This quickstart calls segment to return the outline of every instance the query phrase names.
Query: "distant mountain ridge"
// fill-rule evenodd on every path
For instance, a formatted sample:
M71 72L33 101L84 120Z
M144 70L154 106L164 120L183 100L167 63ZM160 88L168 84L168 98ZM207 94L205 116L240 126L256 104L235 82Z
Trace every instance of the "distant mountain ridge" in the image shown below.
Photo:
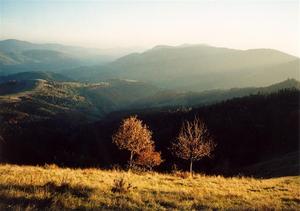
M212 89L226 89L234 87L265 86L270 84L277 83L288 78L300 79L299 70L300 62L299 58L276 50L268 49L259 49L241 50L215 47L207 45L183 45L181 46L157 46L142 53L133 53L120 58L108 64L92 68L86 67L82 67L81 71L86 73L90 72L91 75L86 74L82 78L87 81L94 81L112 78L126 78L151 82L160 87L174 89L190 91L200 91Z
M276 83L289 78L300 80L300 59L296 57L276 50L268 49L259 49L241 50L217 47L202 44L196 45L165 46L165 45L156 46L142 53L132 53L117 59L111 62L101 62L103 58L96 49L91 49L53 44L35 44L28 42L13 40L0 41L0 75L6 75L20 72L39 71L56 72L65 75L70 78L84 82L99 82L111 79L131 79L140 81L149 82L161 88L171 89L175 89L179 91L201 91L215 89L228 89L234 87L258 87L265 86Z
M224 83L223 87L221 83L218 82L218 78L225 80L223 75L229 75L230 79L232 77L237 81L255 74L261 74L260 70L273 67L295 61L300 61L296 57L274 50L266 49L240 50L236 50L224 48L220 48L203 45L197 45L185 47L163 47L151 49L141 54L128 55L113 62L109 67L119 69L118 73L120 77L124 77L142 80L152 80L168 84L173 83L168 87L181 87L185 84L187 87L193 84L208 81L212 84L216 84L205 89L217 88L226 88L231 82ZM256 78L257 82L262 78ZM290 75L291 78L296 75ZM283 69L281 71L288 71Z
M187 92L165 91L158 92L150 97L141 99L132 106L134 108L150 108L168 107L185 106L185 107L205 105L211 104L237 97L242 97L255 94L267 94L271 93L276 92L283 89L295 89L300 90L300 82L294 79L287 79L287 80L265 87L253 87L237 88L233 88L225 90L209 90L201 92Z
M116 48L106 49L92 48L75 46L59 44L55 43L47 43L39 44L26 41L19 40L13 39L9 39L5 40L0 40L0 52L9 53L14 52L18 52L30 50L48 50L57 51L71 56L77 58L83 58L87 59L94 64L95 64L111 61L127 54L130 52L130 48ZM131 48L140 51L142 48Z
M0 75L6 75L19 72L34 71L43 71L64 72L61 70L76 68L82 66L93 65L97 65L111 61L116 58L125 54L126 50L124 49L119 52L113 49L102 50L102 49L80 47L57 44L39 44L13 39L9 39L0 41Z
M105 56L105 54L102 49L93 48L89 48L74 46L65 45L53 43L50 43L40 44L24 41L13 39L9 39L5 40L0 40L0 51L7 53L14 52L32 50L49 50L56 51L79 57L81 53L83 58L87 54L102 56L100 55Z
M47 69L47 64L55 65L52 63L56 63L60 64L56 66L52 70L57 72L59 69L63 69L65 67L70 68L86 64L97 64L105 61L109 61L110 59L108 55L103 55L101 51L97 49L93 49L55 44L39 44L18 40L11 39L0 41L0 64L3 70L7 70L6 73L9 74L9 71L15 72L12 65L22 65L30 71L35 70L33 69L29 69L32 65L32 63L37 63L44 64ZM75 65L70 65L72 61ZM36 69L40 71L46 69ZM58 66L61 65L62 67Z

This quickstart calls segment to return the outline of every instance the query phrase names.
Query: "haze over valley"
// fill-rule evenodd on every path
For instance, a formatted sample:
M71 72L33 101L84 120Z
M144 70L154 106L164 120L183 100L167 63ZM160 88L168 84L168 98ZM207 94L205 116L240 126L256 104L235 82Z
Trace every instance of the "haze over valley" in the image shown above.
M299 79L299 58L276 50L268 49L235 50L226 48L221 48L205 45L157 46L142 53L132 53L108 62L105 60L112 55L102 55L95 49L90 49L73 47L54 44L35 44L23 41L15 40L5 40L0 42L1 62L1 75L5 75L19 72L34 71L40 71L45 72L49 71L62 74L71 79L84 82L98 82L113 79L128 79L151 83L163 88L176 89L187 91L201 91L211 89L270 85L289 78ZM95 62L99 64L94 65Z

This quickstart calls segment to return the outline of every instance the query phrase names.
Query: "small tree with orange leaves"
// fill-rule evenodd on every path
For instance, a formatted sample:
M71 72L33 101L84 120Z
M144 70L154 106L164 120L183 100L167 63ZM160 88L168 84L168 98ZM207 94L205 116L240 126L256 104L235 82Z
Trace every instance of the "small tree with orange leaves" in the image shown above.
M161 158L161 156L160 152L156 152L154 149L154 147L150 147L152 148L146 149L139 154L138 155L136 161L135 159L135 164L140 166L144 166L150 170L152 170L153 167L160 165L163 161Z
M210 156L216 145L213 141L212 137L211 137L205 124L203 121L196 117L192 122L187 121L183 123L179 134L175 142L172 143L171 148L172 152L178 157L185 160L189 160L190 164L190 173L192 176L193 170L193 162L201 159L206 156Z
M154 152L154 143L152 139L152 133L144 123L135 116L131 116L123 120L118 130L112 137L113 143L115 143L120 149L124 149L130 151L129 168L131 168L134 163L134 158L137 154L140 159L138 163L142 164L144 160L149 166L151 156L155 161L152 160L152 166L154 163L158 163L157 159L158 155L160 158L160 153ZM151 153L149 151L150 149Z

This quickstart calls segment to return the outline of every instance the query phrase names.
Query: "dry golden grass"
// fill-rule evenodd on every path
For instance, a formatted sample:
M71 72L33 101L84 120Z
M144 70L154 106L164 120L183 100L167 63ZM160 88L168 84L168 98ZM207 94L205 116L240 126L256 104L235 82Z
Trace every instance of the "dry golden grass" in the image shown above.
M0 210L10 209L15 210L33 210L48 209L52 210L75 209L84 209L107 210L116 209L139 210L173 210L228 209L232 210L243 209L276 210L286 209L287 210L300 210L300 177L286 177L271 179L237 178L225 178L221 176L213 176L195 175L194 178L183 178L175 174L143 173L137 174L132 172L112 171L93 169L80 169L58 168L54 165L50 165L43 167L22 166L10 165L0 165ZM126 184L126 191L122 192L111 191L119 178L123 178Z

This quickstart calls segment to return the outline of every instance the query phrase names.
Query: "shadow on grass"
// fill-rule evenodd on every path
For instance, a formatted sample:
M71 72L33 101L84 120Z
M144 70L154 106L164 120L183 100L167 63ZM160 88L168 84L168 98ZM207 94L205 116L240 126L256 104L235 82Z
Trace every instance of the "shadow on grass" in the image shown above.
M67 209L66 208L61 201L64 197L61 195L67 195L73 197L84 199L88 199L90 195L93 191L93 189L83 186L71 186L68 184L64 183L60 185L56 185L55 183L50 182L43 185L26 185L4 184L0 184L0 208L2 207L7 208L20 207L22 208L33 207L37 209L42 209L52 207L63 209ZM34 194L38 194L40 196L35 198ZM10 194L16 192L16 195ZM5 194L6 191L9 194Z
M52 204L52 200L51 198L43 199L37 198L35 197L27 198L23 196L12 196L0 195L0 208L6 209L10 209L14 210L18 208L22 208L24 209L30 207L34 208L39 209L49 208ZM61 207L64 208L66 207Z

